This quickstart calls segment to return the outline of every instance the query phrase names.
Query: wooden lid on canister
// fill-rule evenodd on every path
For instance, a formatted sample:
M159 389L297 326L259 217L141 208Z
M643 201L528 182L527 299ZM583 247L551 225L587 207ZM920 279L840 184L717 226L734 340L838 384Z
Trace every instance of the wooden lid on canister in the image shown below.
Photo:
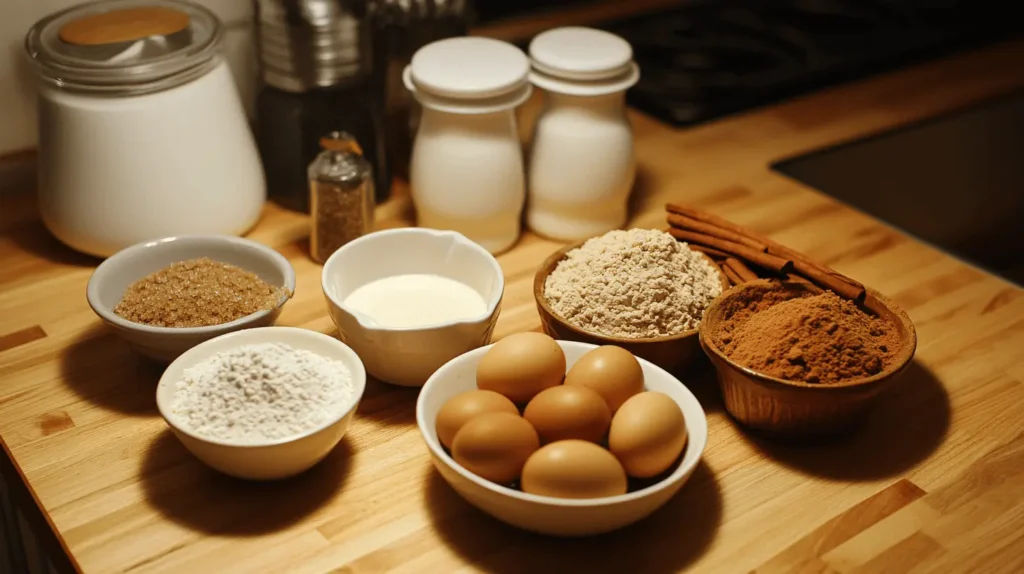
M75 45L92 46L130 42L154 36L168 36L185 30L189 25L189 14L175 9L156 6L129 8L84 16L63 25L59 31L59 36L62 41Z

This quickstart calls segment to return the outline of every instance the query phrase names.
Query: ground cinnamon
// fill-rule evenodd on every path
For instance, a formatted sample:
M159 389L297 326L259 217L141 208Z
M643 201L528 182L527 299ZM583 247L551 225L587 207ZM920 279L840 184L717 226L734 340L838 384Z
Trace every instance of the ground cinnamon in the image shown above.
M818 294L776 288L752 289L742 295L714 336L717 346L734 361L755 371L778 378L815 384L831 384L868 377L880 373L898 353L899 341L895 326L885 320L862 311L854 302L844 299L829 291Z

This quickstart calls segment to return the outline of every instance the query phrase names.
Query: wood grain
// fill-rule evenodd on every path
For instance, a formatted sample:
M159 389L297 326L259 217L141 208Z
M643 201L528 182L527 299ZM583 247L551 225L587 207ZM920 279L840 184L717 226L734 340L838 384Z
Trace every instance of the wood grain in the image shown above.
M1019 413L1024 400L1024 291L975 269L767 169L771 161L893 128L1023 87L1024 43L1010 43L819 93L687 130L672 129L632 112L640 174L631 204L633 226L661 228L667 200L698 206L764 234L875 288L907 309L919 329L918 357L859 432L839 444L812 446L785 445L742 434L726 415L709 373L685 378L708 412L709 442L703 463L677 497L650 519L618 533L587 540L558 540L516 531L481 514L456 496L433 470L413 420L416 392L372 382L347 439L324 463L294 480L266 485L236 482L204 468L169 434L152 401L159 370L136 356L103 327L85 303L84 287L97 261L63 248L41 228L31 194L4 196L0 224L0 334L44 332L47 336L0 350L0 437L10 461L2 469L27 485L22 502L40 507L37 521L85 572L565 572L569 571L706 572L1019 572L1024 570L1024 421ZM296 297L285 308L279 323L334 333L319 287L320 268L306 256L307 218L269 205L251 238L276 248L291 259L297 272ZM507 286L496 337L539 327L531 286L536 267L561 245L526 233L515 249L500 257ZM411 209L402 186L378 214L381 228L410 224ZM520 112L527 119L536 112L535 101Z

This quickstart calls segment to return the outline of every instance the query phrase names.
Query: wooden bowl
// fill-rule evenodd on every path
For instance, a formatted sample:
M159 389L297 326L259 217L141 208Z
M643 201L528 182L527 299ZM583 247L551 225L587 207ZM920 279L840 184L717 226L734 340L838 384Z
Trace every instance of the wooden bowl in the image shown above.
M897 377L910 363L916 350L917 338L915 329L908 315L894 303L870 289L862 309L885 319L898 328L901 347L896 357L883 371L870 377L833 384L813 384L776 378L760 373L734 362L717 347L714 335L722 323L738 309L737 298L749 290L777 288L779 284L761 280L734 287L715 300L705 313L700 330L700 343L715 368L723 396L725 408L741 425L764 434L787 438L825 437L847 431L863 418L881 392L895 381ZM781 286L796 297L812 291L813 287L801 283L785 282Z
M544 295L545 281L569 251L581 246L586 241L581 241L567 246L552 254L541 266L535 275L534 288L534 295L544 332L557 340L567 340L602 345L613 345L622 347L636 356L644 359L670 372L675 373L687 370L702 359L698 337L698 330L686 331L675 335L649 338L626 338L606 336L579 328L569 323L551 308ZM708 258L718 273L723 292L730 287L729 281L719 268Z

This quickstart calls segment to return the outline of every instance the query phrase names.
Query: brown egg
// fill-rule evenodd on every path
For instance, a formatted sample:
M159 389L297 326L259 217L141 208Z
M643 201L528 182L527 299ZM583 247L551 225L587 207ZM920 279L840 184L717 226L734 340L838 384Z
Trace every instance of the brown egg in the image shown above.
M543 390L530 401L523 414L524 418L534 426L543 444L568 439L578 439L591 442L600 442L608 431L611 419L611 413L604 399L594 391L586 387L561 385Z
M595 391L605 399L613 415L624 402L632 396L643 391L644 385L644 377L642 369L638 361L629 351L617 346L601 346L586 353L574 364L565 377L565 384L570 385L587 387Z
M515 415L519 414L518 408L507 398L496 392L484 390L471 390L453 396L444 404L438 412L436 420L436 429L439 440L446 447L450 449L455 436L459 429L469 420L475 416L487 412L505 412Z
M609 449L619 460L629 476L637 478L649 478L664 472L678 459L687 441L687 431L684 416L678 404L667 395L657 392L643 392L628 399L613 417L609 434Z
M497 483L507 484L519 478L522 468L529 456L539 448L539 438L532 426L520 416L504 412L491 412L477 415L464 424L454 437L452 451L454 460L478 476Z
M544 446L531 455L522 470L521 489L529 494L578 499L599 498L626 494L628 486L626 474L618 460L610 452L591 442L576 440L563 440Z
M480 360L477 370L477 384L480 389L495 391L507 397L517 404L525 404L542 390L561 384L565 375L566 363L564 354L555 340L545 334L534 332L525 332L507 336L492 347Z

